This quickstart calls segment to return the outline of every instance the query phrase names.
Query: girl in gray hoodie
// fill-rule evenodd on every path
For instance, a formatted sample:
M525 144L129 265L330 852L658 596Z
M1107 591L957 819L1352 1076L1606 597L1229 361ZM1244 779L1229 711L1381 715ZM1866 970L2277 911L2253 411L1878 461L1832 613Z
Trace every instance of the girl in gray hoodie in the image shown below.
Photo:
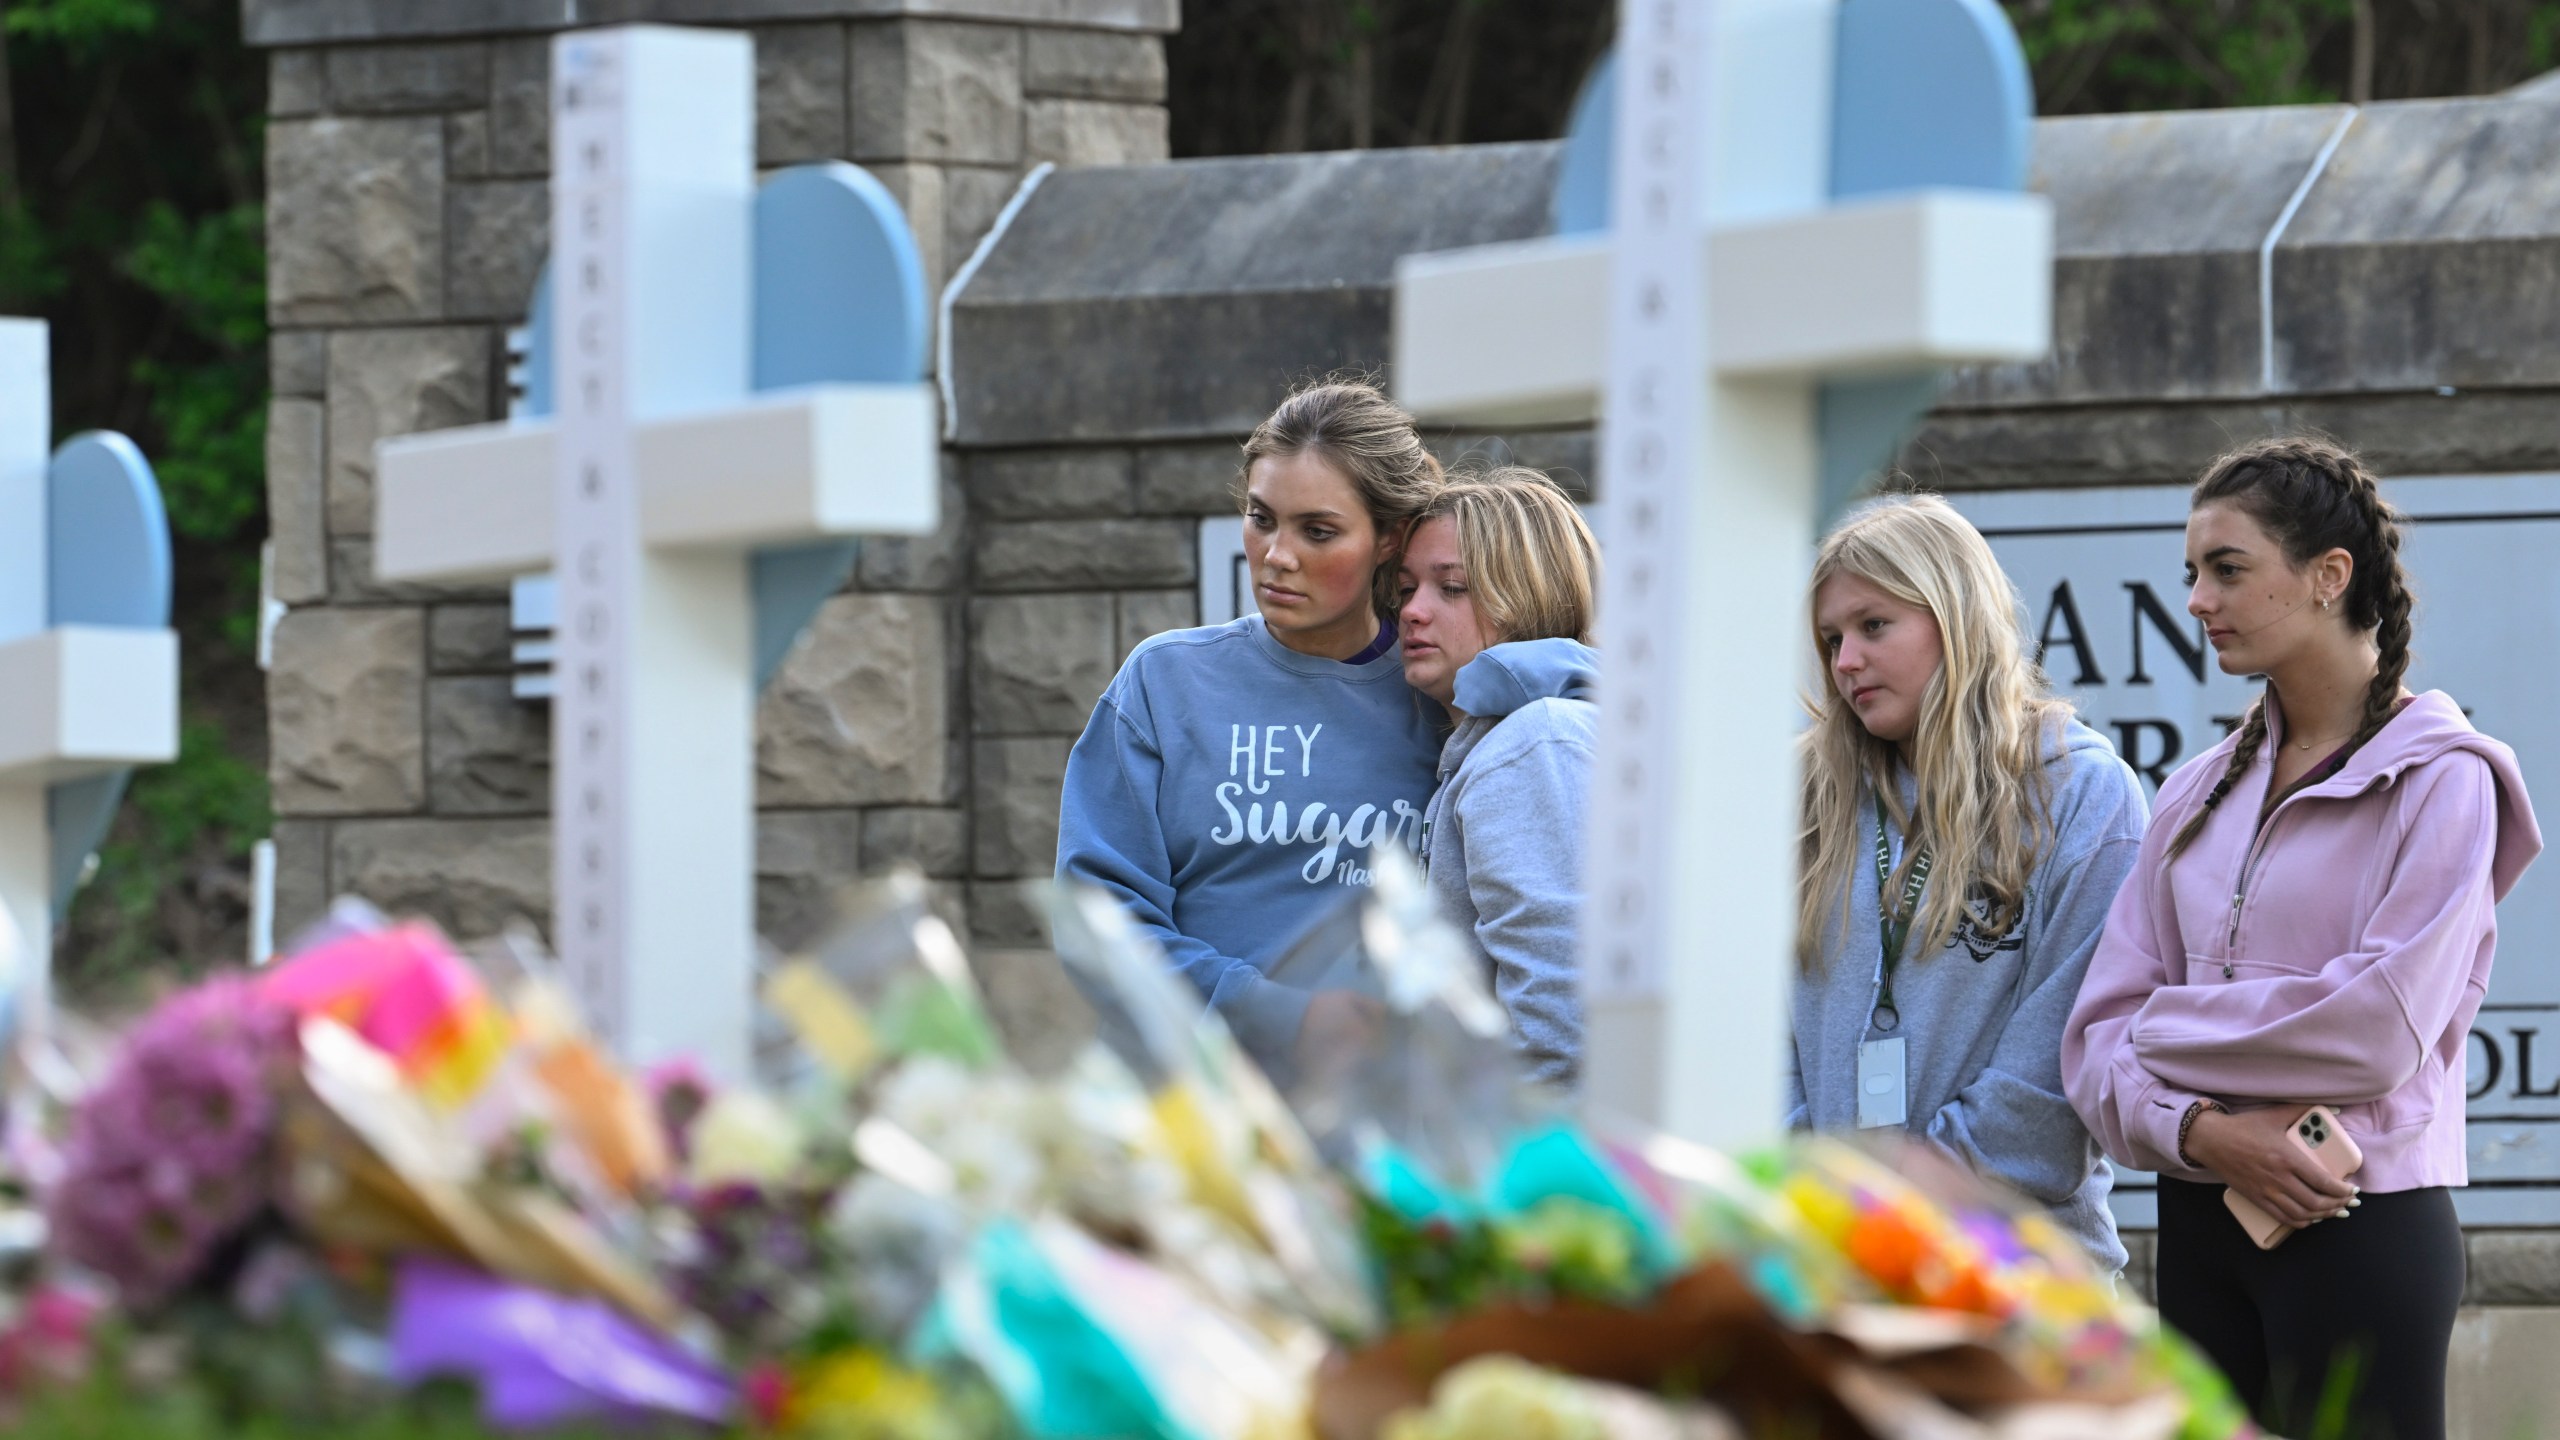
M1569 1087L1579 1072L1582 1024L1575 965L1588 782L1594 750L1596 654L1587 643L1596 581L1596 543L1578 511L1555 483L1535 469L1507 467L1447 483L1428 504L1404 551L1399 574L1401 645L1407 683L1446 706L1455 726L1444 744L1423 826L1424 863L1439 909L1473 941L1489 984L1510 1017L1518 1050L1532 1079Z
M2060 1040L2115 893L2133 866L2147 823L2147 805L2133 772L2050 691L2022 647L2017 594L1977 531L1937 497L1897 497L1859 512L1828 536L1817 559L1811 603L1812 634L1826 682L1804 736L1798 975L1794 989L1790 1124L1817 1130L1897 1128L2041 1202L2111 1271L2126 1259L2106 1201L2113 1177L2064 1090Z

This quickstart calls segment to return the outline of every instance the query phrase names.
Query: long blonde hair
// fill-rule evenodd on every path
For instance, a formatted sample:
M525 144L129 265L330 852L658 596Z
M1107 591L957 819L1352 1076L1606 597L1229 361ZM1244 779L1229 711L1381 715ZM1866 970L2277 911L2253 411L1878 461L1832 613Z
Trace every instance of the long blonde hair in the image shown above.
M1597 544L1587 523L1562 488L1540 470L1506 465L1480 474L1462 472L1438 488L1415 525L1445 516L1452 519L1472 601L1493 642L1563 637L1590 642L1599 564Z
M1900 753L1917 779L1918 806L1906 813L1895 778L1896 748L1871 735L1831 682L1818 621L1809 632L1825 684L1805 701L1812 723L1799 740L1803 779L1799 859L1799 962L1816 969L1835 913L1845 934L1856 865L1868 863L1872 842L1862 791L1878 796L1899 830L1913 840L1887 890L1897 894L1923 845L1934 854L1932 874L1914 923L1913 958L1932 955L1951 941L1974 899L1988 902L1980 921L2004 935L2023 920L2030 876L2053 842L2044 751L2048 736L2072 714L2022 647L2021 600L1980 534L1941 498L1919 495L1890 498L1859 511L1827 536L1818 553L1809 597L1833 576L1854 576L1931 615L1941 632L1942 658L1921 699L1917 728Z

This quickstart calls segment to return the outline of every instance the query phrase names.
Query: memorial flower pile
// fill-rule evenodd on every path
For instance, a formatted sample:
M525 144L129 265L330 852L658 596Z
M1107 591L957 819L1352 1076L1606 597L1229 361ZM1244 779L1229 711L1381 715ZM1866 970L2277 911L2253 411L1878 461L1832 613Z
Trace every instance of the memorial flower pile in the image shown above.
M1476 1436L2232 1436L2246 1426L2213 1373L2111 1289L2052 1225L1929 1159L1805 1144L1738 1161L1655 1135L1595 1131L1514 1080L1499 1017L1407 877L1384 875L1353 955L1321 960L1370 987L1381 1022L1272 1085L1103 897L1058 892L1051 912L1058 956L1096 1013L1098 1040L1064 1063L1035 1071L1001 1043L961 948L910 883L878 886L827 944L768 969L756 1083L674 1062L635 1076L606 1057L537 952L518 945L467 960L429 929L348 913L272 969L180 991L128 1029L100 1063L52 1063L43 1095L12 1097L0 1215L0 1395L43 1437L46 1395L193 1393L216 1413L329 1427L409 1409L499 1432L596 1425L879 1440L1132 1436L1163 1440L1460 1440Z

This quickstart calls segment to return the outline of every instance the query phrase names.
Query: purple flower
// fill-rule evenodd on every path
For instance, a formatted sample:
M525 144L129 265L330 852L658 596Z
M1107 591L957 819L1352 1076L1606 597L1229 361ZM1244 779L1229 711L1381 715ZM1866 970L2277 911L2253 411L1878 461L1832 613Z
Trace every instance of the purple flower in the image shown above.
M225 977L171 997L131 1032L104 1082L80 1103L72 1117L60 1178L47 1195L47 1208L64 1254L116 1282L138 1304L162 1300L189 1281L222 1242L251 1222L268 1203L270 1163L278 1114L277 1088L289 1078L298 1054L296 1019L246 980Z

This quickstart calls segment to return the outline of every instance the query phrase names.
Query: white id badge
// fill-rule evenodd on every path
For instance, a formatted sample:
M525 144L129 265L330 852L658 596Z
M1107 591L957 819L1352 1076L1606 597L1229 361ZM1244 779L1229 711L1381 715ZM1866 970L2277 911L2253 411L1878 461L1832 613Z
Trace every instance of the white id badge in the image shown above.
M1858 1050L1858 1128L1899 1127L1907 1120L1907 1096L1904 1037L1895 1037L1861 1043Z

